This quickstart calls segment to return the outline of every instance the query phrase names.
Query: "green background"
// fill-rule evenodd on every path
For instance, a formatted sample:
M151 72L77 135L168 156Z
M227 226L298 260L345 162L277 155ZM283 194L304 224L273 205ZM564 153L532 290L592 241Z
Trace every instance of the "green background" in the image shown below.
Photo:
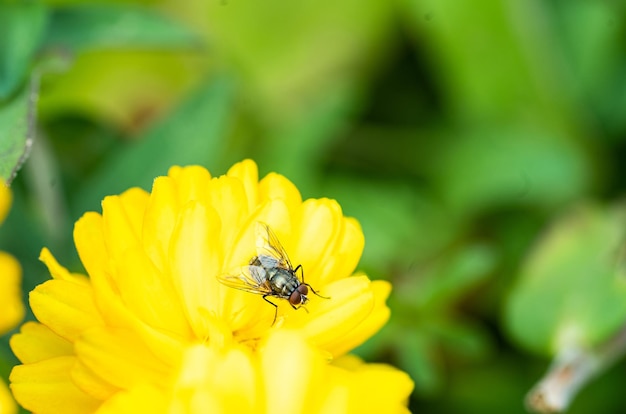
M367 245L359 267L373 278L392 281L392 319L381 332L356 351L368 360L389 362L408 372L417 383L409 407L419 413L479 413L524 412L523 396L547 369L551 357L568 346L595 347L612 337L626 321L623 249L626 210L620 200L624 189L626 141L626 3L609 0L475 0L322 0L284 1L214 0L102 1L0 1L0 176L8 180L31 153L12 183L14 205L0 232L0 248L17 256L24 268L24 294L50 276L36 258L44 245L72 270L81 269L71 238L73 222L86 211L100 209L100 199L137 185L148 190L154 177L165 174L171 164L201 164L217 175L242 158L254 158L262 175L275 170L291 179L306 197L333 197L363 225ZM571 407L571 413L615 413L623 406L624 364L619 362L581 392ZM8 348L8 334L0 340L0 372L5 379L15 359Z

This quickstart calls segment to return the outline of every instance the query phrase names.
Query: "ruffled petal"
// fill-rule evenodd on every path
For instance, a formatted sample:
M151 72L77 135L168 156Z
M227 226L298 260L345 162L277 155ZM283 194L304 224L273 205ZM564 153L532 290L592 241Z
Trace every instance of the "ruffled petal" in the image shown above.
M171 167L167 175L174 180L176 186L179 206L183 206L191 201L198 201L206 203L208 195L208 185L211 180L211 175L207 170L199 166L190 166L186 167Z
M57 279L45 282L34 289L29 295L31 307L35 315L40 322L47 326L58 335L73 343L81 335L84 330L97 326L102 326L104 323L95 305L91 288L87 285Z
M192 332L184 311L180 298L177 294L172 279L157 269L145 254L141 247L136 247L128 250L121 260L119 268L118 286L121 298L127 309L148 325L161 330L167 331L180 338L192 338Z
M219 288L216 277L221 271L221 261L222 249L219 238L221 224L219 218L213 209L199 202L190 202L183 208L173 234L169 253L172 276L174 285L183 304L193 330L197 338L206 338L208 331L203 319L201 310L220 315Z
M336 242L341 230L343 219L341 209L336 201L327 199L311 199L304 202L301 207L301 211L292 233L298 236L293 247L292 259L303 266L306 282L318 287L321 281L322 267L333 255Z
M27 364L33 363L61 356L69 356L73 355L73 344L69 341L58 335L45 325L34 322L26 322L21 328L19 333L12 336L10 340L10 345L13 352L22 363Z
M240 180L244 188L247 202L247 211L253 211L257 203L258 195L258 169L256 164L254 161L247 159L232 166L227 172L227 176L233 178Z
M350 371L352 388L350 406L350 412L379 412L405 414L410 412L407 407L408 399L414 387L414 383L407 374L386 364L365 364L357 357L349 355L336 360L333 364Z
M168 254L171 236L174 230L180 206L178 202L177 190L173 179L169 177L159 177L155 179L150 197L145 213L142 237L143 245L147 255L161 272L168 272Z
M10 376L11 388L14 396L21 406L30 411L40 414L55 414L59 413L76 414L85 414L94 412L102 401L92 398L76 386L72 380L70 375L72 368L76 362L76 357L64 356L38 362L31 364L14 366Z
M321 348L333 353L340 346L342 337L356 328L368 317L374 308L375 298L369 279L364 276L355 276L337 281L325 287L320 293L331 299L326 299L311 295L311 299L307 305L309 313L302 310L287 310L288 315L284 327L298 330L304 336Z
M158 357L143 342L135 333L127 330L107 328L95 328L83 333L80 339L76 342L75 347L76 354L82 363L96 375L117 388L128 389L143 383L149 383L159 385L169 384L172 367L169 363ZM172 361L180 361L180 356L171 355Z
M344 333L343 335L338 335L332 347L329 351L335 356L344 354L362 344L380 330L388 320L391 313L385 302L391 291L391 284L385 281L372 281L370 285L371 290L374 296L374 305L370 314L359 324L353 329Z
M259 182L258 203L262 204L269 200L282 200L287 207L290 215L295 215L299 209L302 203L302 199L300 193L295 185L285 177L279 174L274 173L270 173Z
M103 403L95 414L126 414L149 413L153 414L164 413L172 413L176 412L169 409L169 402L163 392L155 387L147 384L143 384L129 390L121 391L117 393Z

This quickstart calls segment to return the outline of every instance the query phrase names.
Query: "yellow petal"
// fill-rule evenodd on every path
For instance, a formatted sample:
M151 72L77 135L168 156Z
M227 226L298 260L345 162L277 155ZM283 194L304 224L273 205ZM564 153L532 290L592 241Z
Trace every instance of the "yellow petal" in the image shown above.
M80 259L91 279L102 279L106 280L109 266L108 254L104 240L103 225L103 220L100 214L93 212L87 212L76 223L74 229L74 239Z
M135 314L140 319L149 325L182 338L192 338L191 328L186 318L182 304L176 292L172 281L168 274L161 273L148 258L141 247L127 249L119 264L118 285L121 297L129 311Z
M323 384L325 363L317 352L306 344L300 336L293 333L278 330L269 337L260 352L261 374L264 379L264 394L266 398L266 413L291 413L296 414L308 412L308 404L315 404L316 390L316 385Z
M198 166L187 166L189 167L177 168L172 168L168 174L174 181L177 189L178 200L178 204L182 206L191 201L199 201L205 203L207 200L207 194L209 182L211 181L211 175L205 168Z
M382 328L388 320L390 316L390 311L385 302L391 290L391 286L390 282L377 280L378 281L372 281L370 287L374 295L374 306L370 314L359 324L353 329L344 333L343 335L339 335L334 342L332 349L328 350L335 356L345 354L363 343L370 338Z
M293 311L289 313L284 326L290 328L299 330L303 336L307 338L321 348L333 353L340 345L342 337L357 327L368 317L374 308L375 302L374 294L371 288L369 279L364 276L354 276L333 283L325 287L321 294L331 298L326 300L311 294L311 299L307 305L309 311L308 315L304 310Z
M132 331L110 328L95 328L85 332L75 344L75 351L80 361L96 375L117 388L128 389L143 383L150 383L158 385L166 384L170 381L169 374L173 369L168 363L159 358ZM177 358L173 354L171 358Z
M410 395L414 387L414 383L407 374L386 364L368 364L355 362L355 357L350 356L349 369L352 373L352 395L350 407L350 412L379 412L404 414L409 412L406 406ZM338 360L333 365L343 365L342 361Z
M193 412L207 412L207 405L212 406L228 407L228 412L254 412L254 408L257 403L257 384L256 367L251 358L251 354L242 347L235 347L224 351L202 345L198 345L189 348L185 354L180 375L176 385L176 394L183 406L201 408L202 410ZM217 398L210 395L214 393Z
M240 227L243 223L248 214L247 202L245 190L242 182L238 179L224 176L210 180L208 196L210 205L214 208L218 215L222 224L220 234L221 246L231 246L238 233Z
M0 252L0 334L1 334L11 329L15 326L23 319L25 310L22 302L21 289L21 268L17 260L12 256L4 252ZM4 187L4 184L0 182L0 187Z
M270 173L259 182L259 198L258 203L261 204L269 200L275 200L279 199L283 201L287 207L291 215L295 215L296 212L300 207L302 200L300 193L294 184L282 175L274 173Z
M325 256L324 260L320 261L319 270L317 270L320 285L324 285L336 280L350 276L356 267L362 254L365 243L363 233L359 224L355 219L349 218L343 218L341 221L340 230L334 243L331 253Z
M5 414L16 414L18 411L18 407L5 383L0 378L0 413Z
M253 211L257 203L258 193L258 169L256 163L249 159L247 159L232 166L227 172L227 176L240 180L244 187L247 203L248 211Z
M111 283L106 273L111 271L104 268L105 263L97 263L93 255L96 251L91 251L84 247L83 252L91 261L91 279L95 302L102 318L107 325L115 327L128 329L134 331L139 337L143 338L154 353L167 360L169 355L176 355L180 346L179 339L169 332L160 332L140 320L137 315L130 311L122 301L119 295L119 291ZM75 238L79 240L90 240L90 234L94 232L94 225L100 223L98 215L85 215L77 224L75 228ZM99 240L96 236L95 240Z
M121 391L105 401L98 409L97 414L126 414L149 413L153 414L164 413L174 413L168 408L169 401L165 397L162 391L153 386L143 384L129 390Z
M76 361L76 357L64 356L26 365L19 365L13 368L10 377L12 392L17 401L27 410L41 414L54 414L58 413L77 414L93 413L101 402L91 397L78 388L71 379L70 374L72 368Z
M298 237L293 250L293 261L303 265L305 281L314 286L319 286L320 282L322 266L332 256L335 245L342 226L343 218L340 208L336 201L327 199L311 199L304 202L301 207L300 217L292 232Z
M140 241L141 234L136 224L132 223L131 218L127 213L121 196L108 196L102 201L103 215L102 227L107 255L115 262L119 261L127 250L135 247L141 244Z
M56 260L52 254L48 249L44 247L41 251L39 258L46 266L51 275L54 279L58 279L77 283L85 285L89 285L89 280L85 276L71 273L64 267L59 264Z
M57 279L48 281L38 286L31 292L29 297L32 310L39 321L47 326L57 334L71 342L75 341L85 329L105 324L95 306L91 286Z
M208 333L205 329L200 308L216 314L220 314L219 292L220 286L215 276L221 272L221 265L222 247L219 242L220 226L220 221L213 209L198 202L190 202L183 209L173 234L170 249L170 263L173 281L179 295L184 304L186 313L197 338L204 339Z
M96 374L83 363L79 359L76 364L72 367L71 374L71 378L75 385L87 394L98 400L106 400L119 391L119 388L112 385Z
M51 330L46 326L35 322L27 322L20 327L20 333L13 335L10 340L10 345L13 352L22 363L27 364L37 362L56 357L73 355L73 347L72 343L58 335Z
M145 213L142 239L144 248L147 254L155 265L160 271L165 272L169 270L167 267L168 259L167 253L169 249L170 241L176 222L179 208L175 184L174 180L169 177L158 177L154 182L149 202Z
M5 183L0 180L0 223L3 222L9 212L12 200L12 194L9 187Z
M149 193L142 189L136 187L128 190L119 195L119 199L123 208L123 210L134 233L140 236L142 233L142 229L145 211L149 201Z

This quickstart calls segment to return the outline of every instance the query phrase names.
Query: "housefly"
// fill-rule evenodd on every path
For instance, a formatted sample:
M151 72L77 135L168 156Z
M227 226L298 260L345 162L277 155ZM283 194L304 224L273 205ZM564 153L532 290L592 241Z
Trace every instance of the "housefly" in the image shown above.
M320 295L309 284L304 282L303 268L300 264L293 268L288 256L275 234L267 224L257 221L256 230L256 255L251 258L248 265L243 267L235 274L218 276L218 280L225 285L237 289L255 294L262 295L263 299L275 307L274 324L276 320L278 306L268 298L273 297L287 300L292 307L297 310L308 302L309 289L316 295L326 299L330 299ZM300 269L300 278L296 273Z

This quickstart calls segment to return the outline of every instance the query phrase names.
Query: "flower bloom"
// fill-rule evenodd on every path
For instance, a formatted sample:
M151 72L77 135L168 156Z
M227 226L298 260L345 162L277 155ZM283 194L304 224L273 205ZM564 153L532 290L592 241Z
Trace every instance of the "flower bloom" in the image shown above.
M343 355L375 333L390 317L385 301L391 289L386 281L371 281L363 274L353 274L365 242L357 221L344 217L336 201L325 199L303 200L294 185L279 174L270 174L259 181L256 164L248 160L233 166L226 175L214 178L202 167L171 167L168 176L156 178L151 194L137 188L103 199L102 214L87 212L75 225L74 238L79 255L89 277L72 273L60 265L46 248L39 257L48 267L53 278L34 289L30 295L30 305L39 322L27 322L11 340L12 349L23 364L12 369L11 388L16 398L25 408L40 413L52 412L79 413L122 409L138 402L162 412L205 412L209 406L227 413L239 402L259 412L272 412L282 392L270 375L269 363L280 364L280 382L288 388L300 383L301 406L289 412L304 412L318 403L311 386L326 389L323 399L342 392L345 398L358 399L352 389L357 382L369 391L368 399L389 394L395 402L405 401L413 385L405 374L387 367L388 375L369 375L378 368L363 364L340 368ZM218 281L218 277L248 264L256 254L255 228L259 222L266 223L276 234L294 264L302 264L305 281L328 300L311 294L305 310L294 310L285 299L272 298L277 310L258 295L228 287ZM227 379L240 374L244 388ZM366 385L355 378L369 378ZM238 372L227 375L229 367Z
M16 259L10 255L4 252L0 252L0 335L4 334L8 331L16 326L24 317L24 307L21 300L21 269ZM0 379L0 413L5 413L9 414L17 412L17 407L3 381ZM0 222L4 221L10 207L11 201L11 194L9 188L0 182Z

